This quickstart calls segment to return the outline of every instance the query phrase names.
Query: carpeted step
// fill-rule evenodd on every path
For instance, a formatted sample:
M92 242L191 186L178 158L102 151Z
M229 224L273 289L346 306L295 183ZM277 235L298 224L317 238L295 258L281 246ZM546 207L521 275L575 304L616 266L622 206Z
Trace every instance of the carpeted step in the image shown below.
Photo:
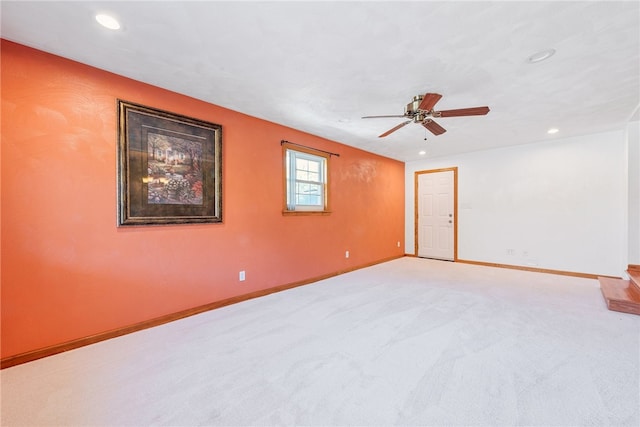
M605 277L599 277L601 291L605 300L609 310L622 312L640 315L640 290L632 280L628 280ZM633 280L638 280L637 277Z

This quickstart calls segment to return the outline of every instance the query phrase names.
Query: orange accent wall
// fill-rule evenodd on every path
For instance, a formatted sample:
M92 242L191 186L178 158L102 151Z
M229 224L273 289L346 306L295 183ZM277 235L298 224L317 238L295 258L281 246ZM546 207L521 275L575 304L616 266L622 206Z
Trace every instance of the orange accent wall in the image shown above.
M332 273L403 254L404 241L404 164L283 126L268 122L10 42L1 40L1 188L2 358L111 330L227 298ZM116 192L117 98L223 125L223 224L116 228ZM341 154L331 158L331 216L282 216L282 139ZM246 281L238 282L239 270L246 270ZM345 260L345 250L350 250L350 258Z

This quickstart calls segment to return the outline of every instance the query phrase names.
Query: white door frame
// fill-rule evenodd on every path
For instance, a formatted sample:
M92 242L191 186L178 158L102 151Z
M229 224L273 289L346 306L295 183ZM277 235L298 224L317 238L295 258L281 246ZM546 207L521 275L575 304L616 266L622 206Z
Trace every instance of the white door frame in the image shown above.
M453 171L453 201L454 205L453 222L453 246L454 250L453 259L454 262L458 260L457 250L458 248L458 173L458 167L452 167L448 168L444 168L429 170L416 171L414 174L414 255L418 257L418 251L419 209L419 193L418 186L419 176L423 174Z

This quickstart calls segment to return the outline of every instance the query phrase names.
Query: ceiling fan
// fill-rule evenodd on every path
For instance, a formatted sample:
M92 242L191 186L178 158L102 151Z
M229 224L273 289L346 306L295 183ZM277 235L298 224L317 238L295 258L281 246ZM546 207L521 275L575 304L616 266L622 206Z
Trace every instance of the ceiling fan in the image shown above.
M427 93L424 95L418 95L413 97L413 101L407 104L403 115L364 116L363 119L372 118L389 118L393 117L404 118L410 119L390 129L378 137L385 137L412 122L420 123L428 130L436 136L444 133L446 130L432 119L434 118L455 117L463 116L486 115L490 110L488 106L448 110L436 111L433 109L435 105L443 96L435 93Z

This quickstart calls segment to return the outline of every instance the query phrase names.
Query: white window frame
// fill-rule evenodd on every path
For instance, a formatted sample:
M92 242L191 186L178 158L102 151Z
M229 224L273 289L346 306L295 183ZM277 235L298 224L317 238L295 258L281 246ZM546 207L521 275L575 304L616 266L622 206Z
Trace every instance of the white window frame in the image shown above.
M283 146L284 180L284 201L283 214L305 215L320 214L326 214L330 213L329 208L328 199L329 164L330 154L308 148L290 144L284 142ZM319 163L319 176L318 180L307 181L296 177L296 160L300 159ZM311 204L297 203L298 195L295 190L300 186L297 184L308 184L320 186L320 204Z

